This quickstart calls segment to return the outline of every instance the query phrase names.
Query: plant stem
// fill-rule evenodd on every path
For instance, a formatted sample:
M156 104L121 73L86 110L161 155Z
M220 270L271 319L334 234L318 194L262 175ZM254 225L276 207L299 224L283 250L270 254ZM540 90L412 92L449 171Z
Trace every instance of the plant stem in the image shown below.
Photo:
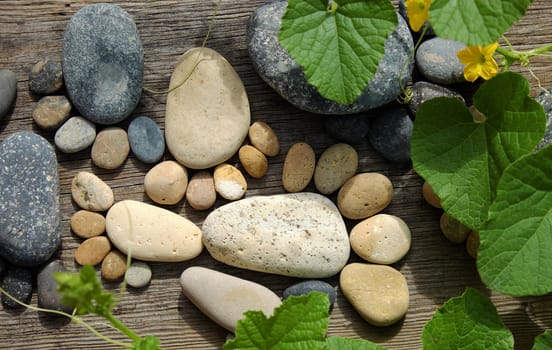
M123 324L120 320L115 317L110 313L105 314L107 315L102 315L102 317L105 317L114 327L134 341L137 341L141 339L141 337L135 333Z
M526 51L522 51L511 49L513 48L508 49L500 47L496 48L496 52L504 57L507 69L513 62L520 61L521 66L525 66L529 64L529 58L540 55L542 55L548 52L552 51L552 44L548 44L531 50Z

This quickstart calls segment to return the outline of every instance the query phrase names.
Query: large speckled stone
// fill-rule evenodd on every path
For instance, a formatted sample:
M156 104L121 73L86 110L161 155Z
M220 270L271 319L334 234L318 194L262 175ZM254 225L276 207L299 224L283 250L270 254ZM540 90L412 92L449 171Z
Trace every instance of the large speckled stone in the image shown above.
M31 300L33 288L33 275L31 269L22 267L10 266L7 271L0 284L1 287L8 293L23 303L29 304ZM2 293L1 298L2 305L6 309L20 309L24 307L17 303Z
M535 150L538 150L552 143L552 87L546 90L542 90L539 94L535 99L543 106L546 116L547 121L546 122L546 130L545 134L543 138L536 147Z
M221 206L209 214L203 224L204 244L213 258L229 265L262 272L307 278L323 278L332 276L339 272L349 258L350 248L347 230L340 214L335 205L327 198L318 194L304 192L269 196L259 196L247 198Z

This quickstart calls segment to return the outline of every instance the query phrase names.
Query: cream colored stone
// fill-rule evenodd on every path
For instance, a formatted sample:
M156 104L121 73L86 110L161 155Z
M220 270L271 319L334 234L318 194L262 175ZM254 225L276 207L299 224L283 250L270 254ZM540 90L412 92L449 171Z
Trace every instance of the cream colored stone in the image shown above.
M125 274L126 270L126 261L127 257L120 252L116 250L111 250L102 261L101 270L101 277L107 281L116 281L122 279Z
M314 182L317 189L320 193L328 195L336 191L349 179L355 174L358 166L358 156L356 150L350 145L343 143L338 143L327 148L321 155L316 164L314 175Z
M177 204L185 195L188 183L188 177L186 169L175 161L164 161L151 168L147 173L144 180L144 187L147 194L153 201L159 204L172 205Z
M80 172L73 178L71 190L72 198L80 208L93 211L106 211L111 207L114 201L114 195L112 189L107 184L94 174L87 172Z
M391 181L384 175L377 173L362 173L354 176L347 181L341 188L338 193L337 203L341 214L347 218L356 220L366 218L379 212L389 205L393 196L393 187Z
M105 232L105 217L98 213L90 211L84 210L80 210L73 214L70 220L70 225L73 232L78 236L84 238L88 238L100 235Z
M186 199L189 205L196 210L206 210L210 208L215 204L216 198L216 193L213 176L208 171L200 171L193 175L190 180L187 188Z
M254 147L249 145L245 145L240 148L238 153L239 159L243 167L250 176L254 178L262 178L266 174L268 167L268 162L266 157L261 151Z
M111 245L109 239L104 236L95 236L97 237L92 237L86 240L80 244L75 253L75 260L78 264L83 265L90 265L94 266L102 262L102 261L111 249Z
M267 156L273 157L279 154L280 150L280 145L279 140L273 129L266 123L261 121L256 121L249 127L249 139L252 145L258 149Z
M311 146L305 143L301 142L292 145L286 155L283 166L282 182L284 189L288 192L299 192L305 189L312 179L314 172L316 159L314 151Z
M247 188L247 182L240 170L229 164L225 163L217 166L214 171L214 183L216 192L222 197L228 200L237 200L241 198L245 195Z

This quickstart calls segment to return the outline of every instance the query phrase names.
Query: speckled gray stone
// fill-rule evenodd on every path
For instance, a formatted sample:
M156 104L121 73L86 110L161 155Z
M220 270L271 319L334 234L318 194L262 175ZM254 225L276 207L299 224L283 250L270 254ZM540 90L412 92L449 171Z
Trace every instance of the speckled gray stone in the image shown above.
M2 280L1 285L4 290L12 296L24 303L29 304L32 296L33 276L30 269L16 266L9 266L5 275ZM12 300L2 293L1 299L3 307L7 309L19 309L24 307Z
M336 116L324 118L324 128L328 134L336 139L336 140L351 144L357 144L362 142L365 140L368 133L370 121L370 115L363 113L358 114L343 116Z
M11 264L25 266L36 266L45 263L59 247L61 238L60 226L59 181L56 156L52 146L42 137L30 132L24 131L15 133L7 137L0 145L0 208L0 255Z
M76 116L69 119L59 128L55 134L54 142L59 150L65 153L75 153L85 149L93 144L96 136L96 128L95 124L80 116Z
M63 84L63 76L61 64L50 59L45 59L36 63L32 68L29 74L29 87L32 93L40 95L44 95L51 94L59 90Z
M368 137L371 144L385 159L398 163L410 161L410 141L413 130L413 123L406 109L395 105L392 105L381 110L376 118L372 118Z
M535 150L538 150L552 143L552 88L541 91L535 99L542 105L546 115L546 129L545 134L543 138L536 147Z
M134 119L130 124L128 128L128 136L131 150L136 157L143 162L149 164L158 162L162 157L165 150L165 142L163 134L160 128L154 120L145 116L141 116Z
M458 93L443 86L423 81L415 82L411 87L412 91L412 97L408 104L408 108L413 115L415 115L422 103L438 97L453 97L457 98L463 102L465 102L463 97Z
M63 49L63 73L68 94L73 104L84 117L95 123L107 125L119 122L129 116L137 106L141 95L143 80L143 49L140 37L133 19L126 11L115 5L103 3L99 3L86 6L79 10L71 19L65 30Z
M327 295L330 303L331 308L335 302L337 295L336 289L333 286L326 282L318 280L305 280L289 287L284 290L283 295L284 300L291 296L296 296L305 295L313 291L316 291L324 293Z
M15 73L9 70L0 70L0 119L4 118L4 117L9 111L16 97L17 85L17 79Z
M71 313L72 309L61 302L61 294L56 291L57 283L52 274L56 272L67 272L67 270L60 261L52 261L41 269L37 276L37 289L38 305L39 307Z
M428 80L435 83L447 85L455 83L466 82L463 74L464 66L459 60L456 53L467 46L460 42L435 37L422 43L419 47L416 53L416 65L421 74Z
M258 8L250 18L247 31L247 44L250 57L256 70L263 80L285 99L299 109L321 114L339 115L356 113L374 108L385 104L395 99L400 93L399 77L401 68L413 48L412 36L405 21L398 14L399 22L396 30L388 39L385 45L385 54L374 77L370 81L363 93L356 101L349 105L342 105L322 97L313 86L307 83L302 69L278 42L278 32L281 25L281 18L286 9L287 1L277 1L268 3ZM413 65L411 60L403 72L403 84L407 82L410 76Z

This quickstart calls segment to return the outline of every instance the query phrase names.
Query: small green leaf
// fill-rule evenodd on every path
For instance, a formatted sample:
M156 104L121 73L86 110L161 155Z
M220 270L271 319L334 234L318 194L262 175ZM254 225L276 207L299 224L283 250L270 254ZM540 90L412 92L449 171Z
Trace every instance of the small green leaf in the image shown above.
M326 342L328 350L387 350L385 348L373 343L366 340L360 339L352 339L336 336L327 338Z
M486 45L495 41L499 38L518 20L523 17L527 8L532 2L532 0L433 0L430 7L429 20L436 34L440 37L458 41L471 45Z
M161 349L159 339L153 336L146 336L142 338L141 338L133 343L133 345L132 349L135 350L157 350Z
M504 326L493 304L486 296L474 289L468 287L462 296L449 299L442 307L438 309L432 319L425 325L422 336L423 350L455 350L459 349L466 350L509 350L514 348L513 336L509 329Z
M328 0L289 0L279 34L279 42L304 69L305 75L309 83L316 87L321 95L342 104L350 104L359 97L377 70L380 61L384 54L384 46L387 39L397 26L397 13L389 0L334 0L328 5Z
M552 350L552 331L548 330L546 330L546 331L535 338L535 342L533 347L532 350Z

